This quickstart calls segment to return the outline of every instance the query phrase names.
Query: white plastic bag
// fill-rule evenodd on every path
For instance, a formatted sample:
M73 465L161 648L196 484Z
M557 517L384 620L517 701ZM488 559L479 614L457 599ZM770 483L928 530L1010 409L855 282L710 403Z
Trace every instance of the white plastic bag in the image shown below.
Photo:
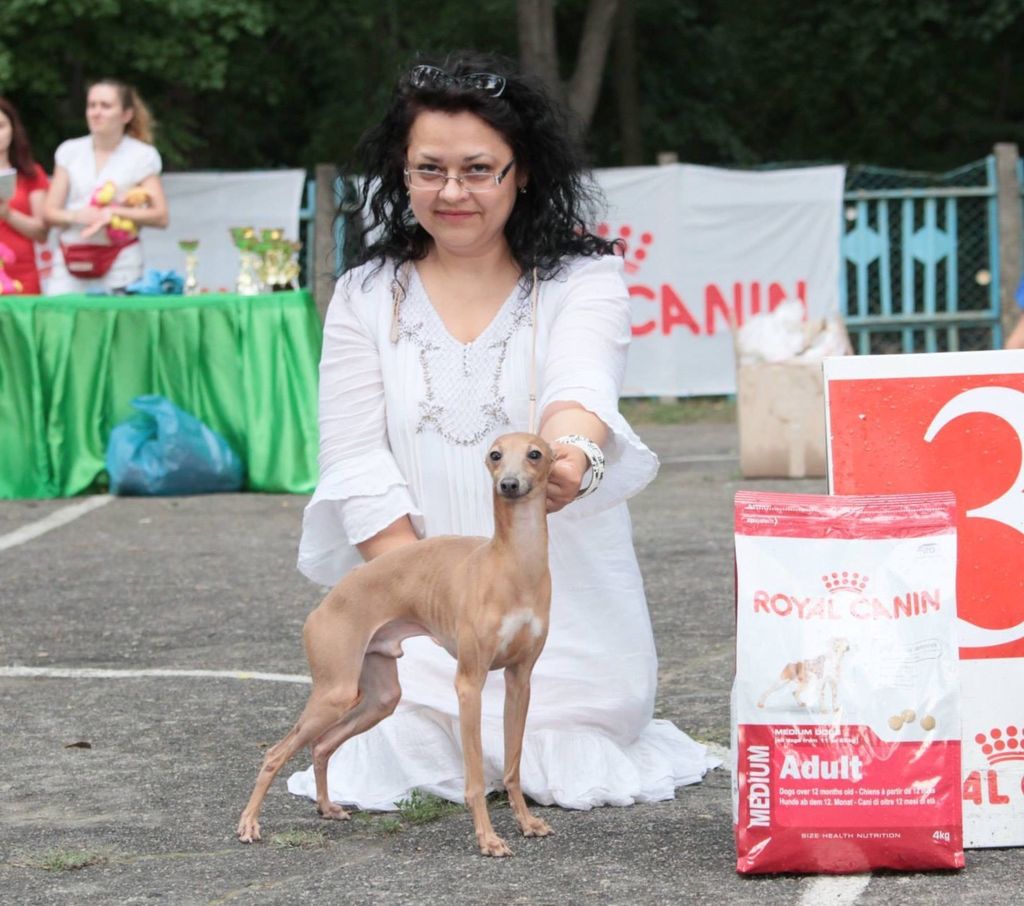
M749 318L736 334L736 350L739 364L746 365L792 361L819 361L827 356L838 356L850 354L851 348L845 327L838 316L806 321L804 305L796 301L786 299L770 312L757 314Z

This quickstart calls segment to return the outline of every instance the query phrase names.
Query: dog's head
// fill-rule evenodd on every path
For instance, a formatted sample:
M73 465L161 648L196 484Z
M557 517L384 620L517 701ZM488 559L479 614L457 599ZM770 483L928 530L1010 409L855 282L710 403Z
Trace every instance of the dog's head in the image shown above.
M496 494L507 499L517 499L529 496L536 491L544 493L549 472L553 459L553 454L548 444L539 436L527 433L510 433L498 437L491 446L486 457L486 463L491 475Z

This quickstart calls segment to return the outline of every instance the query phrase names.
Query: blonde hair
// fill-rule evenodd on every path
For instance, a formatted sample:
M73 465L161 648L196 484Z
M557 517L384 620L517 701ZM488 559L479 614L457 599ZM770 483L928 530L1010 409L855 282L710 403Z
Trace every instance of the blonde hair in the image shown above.
M133 86L112 78L104 78L91 83L89 89L99 85L105 85L114 88L117 92L123 109L133 111L133 115L125 127L126 134L141 141L152 144L154 139L155 121L149 109Z

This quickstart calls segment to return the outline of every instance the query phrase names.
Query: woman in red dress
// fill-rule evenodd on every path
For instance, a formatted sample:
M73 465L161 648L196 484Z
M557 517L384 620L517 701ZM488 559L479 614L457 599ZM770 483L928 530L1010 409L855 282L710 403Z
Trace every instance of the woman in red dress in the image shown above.
M0 95L0 171L11 167L17 171L13 195L5 198L0 190L0 245L6 246L14 255L14 261L3 265L9 277L21 282L21 294L38 295L41 291L35 256L34 243L46 241L48 230L42 215L44 201L49 181L42 167L34 161L27 133L14 106Z

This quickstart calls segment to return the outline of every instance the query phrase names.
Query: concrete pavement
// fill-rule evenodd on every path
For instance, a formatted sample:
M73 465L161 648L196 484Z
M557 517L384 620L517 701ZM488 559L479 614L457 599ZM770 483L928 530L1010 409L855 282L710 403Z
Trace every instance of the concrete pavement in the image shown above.
M1021 850L969 851L967 869L959 874L894 874L833 878L786 876L745 878L735 875L728 772L721 768L666 803L580 812L542 809L557 835L545 840L515 839L509 810L495 809L495 825L512 840L515 858L495 862L476 855L469 816L458 812L431 823L396 827L384 816L366 816L344 824L321 822L309 802L291 797L279 778L265 804L265 835L278 841L247 847L234 842L234 827L266 744L276 739L301 707L308 687L287 679L306 672L300 636L303 619L320 594L293 569L304 497L229 495L176 499L114 499L36 537L12 541L0 557L0 903L20 904L384 904L712 903L791 906L795 903L1006 904L1019 902ZM824 491L823 480L745 482L739 479L734 425L710 422L639 430L665 461L657 481L631 505L660 657L659 715L718 748L729 742L728 696L733 666L731 499L739 487ZM69 507L74 501L0 501L0 536L7 537ZM81 869L43 870L41 863L85 853L99 860ZM237 678L232 671L283 675L276 678ZM145 673L156 668L174 668L175 676Z

